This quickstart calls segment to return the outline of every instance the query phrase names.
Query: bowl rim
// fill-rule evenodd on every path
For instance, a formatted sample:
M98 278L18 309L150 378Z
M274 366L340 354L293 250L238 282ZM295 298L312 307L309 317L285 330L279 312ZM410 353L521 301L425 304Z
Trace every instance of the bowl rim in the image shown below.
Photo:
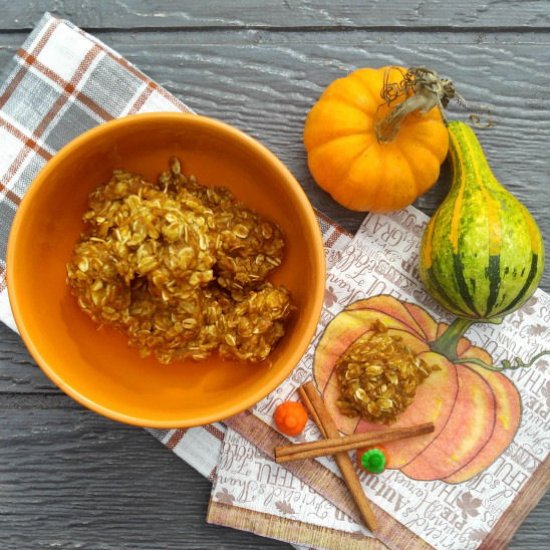
M63 146L45 165L30 184L18 207L9 233L6 260L7 289L10 304L17 328L30 354L46 375L59 388L77 402L95 412L113 420L136 426L168 429L201 426L226 419L251 407L264 398L284 381L299 362L313 338L321 313L325 290L326 268L323 238L312 206L305 192L294 176L280 159L258 140L239 129L218 119L192 113L170 112L155 112L129 115L102 123L81 134ZM300 206L309 226L313 229L313 240L310 244L322 275L311 291L314 295L311 318L288 358L288 367L280 368L277 375L261 391L257 391L240 402L229 407L221 414L204 414L191 418L176 418L172 421L161 420L120 412L97 402L81 393L69 384L50 366L32 340L19 304L18 294L19 290L15 269L16 259L18 255L18 239L19 231L34 200L44 187L48 178L59 164L90 139L109 132L120 126L135 125L153 119L172 122L192 120L200 124L204 124L231 135L249 147L254 149L276 169L287 183Z

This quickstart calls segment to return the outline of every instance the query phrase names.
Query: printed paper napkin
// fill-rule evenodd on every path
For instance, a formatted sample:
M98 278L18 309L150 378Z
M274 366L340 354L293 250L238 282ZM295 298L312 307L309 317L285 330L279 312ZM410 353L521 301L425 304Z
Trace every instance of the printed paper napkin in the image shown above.
M434 420L436 431L415 441L386 444L391 468L378 476L361 474L364 490L372 501L381 526L376 536L390 548L433 546L437 548L503 548L526 515L544 494L550 482L549 424L550 373L547 369L550 331L547 320L550 297L539 289L523 308L508 316L501 325L481 324L471 326L456 349L458 357L453 361L435 357L441 367L420 386L414 403L402 416L398 426ZM283 385L256 406L252 414L229 422L229 426L269 456L282 437L271 426L274 408L283 400L295 397L296 388L312 376L344 432L374 431L381 426L339 416L335 405L336 393L332 369L343 340L359 330L361 319L367 328L375 316L408 338L426 344L442 333L453 319L427 296L418 279L417 266L419 240L427 218L412 207L393 215L369 215L328 276L325 306L317 336L301 363ZM330 458L278 466L264 456L257 462L256 479L244 494L233 489L239 480L239 461L226 461L226 454L243 443L230 432L222 454L209 515L211 521L232 526L232 520L224 520L220 505L239 506L253 513L276 515L287 520L316 524L315 513L327 503L315 501L313 505L295 495L302 491L299 480L349 516L346 528L339 524L332 527L346 533L357 533L356 513L346 498L335 464ZM315 426L308 425L302 439L313 440L320 438ZM279 488L280 505L265 497L273 493ZM318 540L318 548L331 548L330 544ZM264 529L264 535L277 536L273 531Z

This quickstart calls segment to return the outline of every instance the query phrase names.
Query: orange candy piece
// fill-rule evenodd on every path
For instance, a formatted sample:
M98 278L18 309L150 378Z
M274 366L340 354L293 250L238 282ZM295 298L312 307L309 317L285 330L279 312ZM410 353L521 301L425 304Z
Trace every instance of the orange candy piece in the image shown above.
M303 430L307 421L307 412L301 403L292 401L287 401L278 406L275 411L274 417L277 428L284 434L294 436L300 434Z

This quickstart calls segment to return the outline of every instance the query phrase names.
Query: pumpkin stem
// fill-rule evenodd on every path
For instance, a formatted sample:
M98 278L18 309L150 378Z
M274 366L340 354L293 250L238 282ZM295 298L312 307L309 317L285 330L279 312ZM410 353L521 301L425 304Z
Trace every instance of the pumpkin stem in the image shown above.
M501 365L490 365L478 358L466 358L453 360L455 364L466 364L468 363L476 365L492 371L499 372L509 369L510 370L514 370L522 368L529 368L539 359L543 356L550 354L550 350L545 350L533 356L525 363L521 358L517 357L511 361L507 359L502 360Z
M460 318L456 318L440 336L430 344L430 349L435 352L445 356L452 362L456 362L458 358L457 347L459 341L468 329L475 321L468 319Z
M440 78L436 72L425 68L410 68L404 76L400 83L387 83L381 93L383 99L389 105L398 98L404 95L409 97L394 107L387 116L378 122L375 127L376 136L379 142L385 143L393 141L397 134L405 117L414 112L426 113L437 106L444 118L443 109L456 94L452 81Z
M461 318L456 318L438 338L429 344L431 350L444 356L455 364L474 364L491 371L500 372L506 370L514 370L522 368L528 368L535 364L537 360L546 355L550 355L550 350L545 350L533 356L526 362L517 356L511 361L507 359L502 360L501 365L492 365L487 363L481 359L473 357L471 358L466 357L458 358L457 347L459 341L470 327L477 321Z

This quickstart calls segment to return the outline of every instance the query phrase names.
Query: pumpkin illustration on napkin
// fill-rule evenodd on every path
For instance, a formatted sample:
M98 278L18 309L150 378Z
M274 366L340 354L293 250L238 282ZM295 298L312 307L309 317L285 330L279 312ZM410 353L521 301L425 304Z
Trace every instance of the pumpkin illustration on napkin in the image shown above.
M401 341L426 363L437 368L418 387L413 401L400 415L391 427L401 427L430 422L435 424L435 432L418 437L384 444L389 457L388 468L400 470L410 478L425 481L440 480L450 483L461 483L471 478L491 465L513 440L521 419L521 398L515 386L503 373L492 370L493 358L483 349L474 345L459 332L452 334L452 326L436 322L431 315L418 305L401 301L386 294L351 303L328 324L317 346L314 361L314 378L329 410L340 430L347 434L385 430L387 426L357 417L343 416L338 407L339 388L335 368L337 361L357 339L368 335L374 323L382 322L389 334L400 337Z

